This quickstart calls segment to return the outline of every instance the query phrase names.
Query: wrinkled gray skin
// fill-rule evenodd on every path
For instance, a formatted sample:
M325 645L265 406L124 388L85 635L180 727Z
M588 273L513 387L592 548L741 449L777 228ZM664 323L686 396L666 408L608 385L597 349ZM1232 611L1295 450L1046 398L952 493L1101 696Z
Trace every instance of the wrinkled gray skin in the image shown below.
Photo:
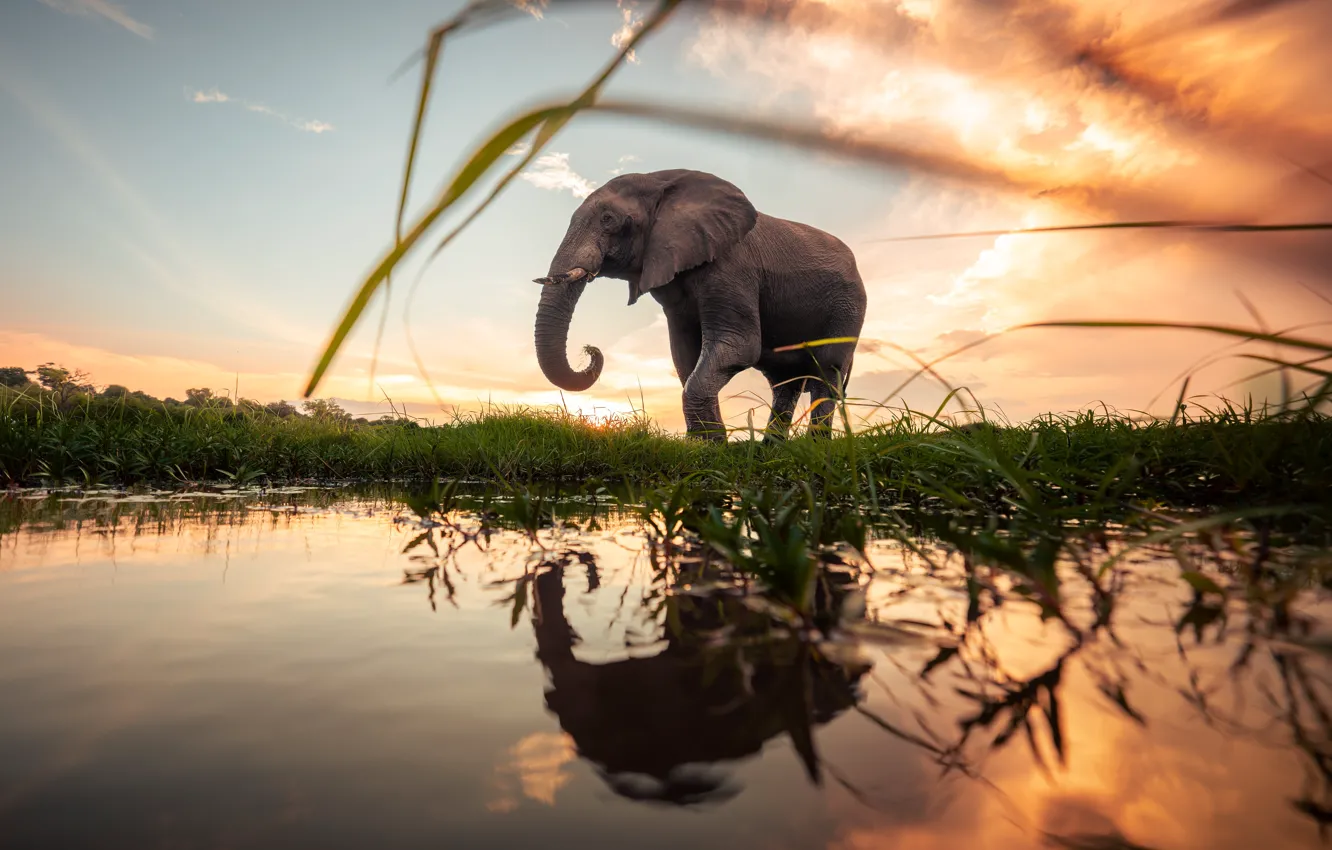
M842 343L793 352L773 352L776 347L831 337L859 337L866 308L866 294L852 253L840 240L811 226L759 214L738 187L711 174L686 169L620 175L593 192L574 213L565 236L550 265L536 317L535 340L540 369L553 384L567 391L585 391L597 381L605 360L598 348L584 348L592 362L580 372L570 366L566 348L570 322L579 297L594 276L627 280L631 305L648 293L665 309L672 358L683 387L683 410L689 435L724 440L717 395L729 380L748 367L759 369L773 387L773 403L767 428L768 440L785 438L799 395L807 390L816 406L810 429L826 434L835 408L828 400L843 394L853 361L855 343Z

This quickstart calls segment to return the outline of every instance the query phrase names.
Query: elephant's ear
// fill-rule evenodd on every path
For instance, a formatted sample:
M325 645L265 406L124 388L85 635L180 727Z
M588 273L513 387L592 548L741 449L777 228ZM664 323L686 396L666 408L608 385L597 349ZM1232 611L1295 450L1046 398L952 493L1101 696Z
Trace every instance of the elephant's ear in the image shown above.
M672 173L665 185L647 238L639 285L630 295L630 304L649 291L667 284L679 273L715 259L739 242L757 223L757 211L738 187L711 174L682 170Z

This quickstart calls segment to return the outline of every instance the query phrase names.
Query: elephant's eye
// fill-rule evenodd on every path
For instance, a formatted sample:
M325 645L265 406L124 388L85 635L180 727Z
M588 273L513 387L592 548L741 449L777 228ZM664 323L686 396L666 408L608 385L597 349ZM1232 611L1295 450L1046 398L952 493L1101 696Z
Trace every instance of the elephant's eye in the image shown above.
M603 226L608 229L613 227L616 221L615 215L610 210L602 213L601 222Z

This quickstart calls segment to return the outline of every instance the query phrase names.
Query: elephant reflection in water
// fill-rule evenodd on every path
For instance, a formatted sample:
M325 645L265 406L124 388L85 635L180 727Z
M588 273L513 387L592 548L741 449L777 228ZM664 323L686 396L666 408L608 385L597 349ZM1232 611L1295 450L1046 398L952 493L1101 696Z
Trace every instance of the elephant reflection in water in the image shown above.
M812 739L812 726L824 724L860 701L858 682L870 667L863 663L845 665L812 656L807 645L791 640L775 645L773 653L740 664L735 650L703 648L698 638L705 631L764 619L731 597L703 599L678 594L666 597L679 628L666 630L666 647L655 656L595 664L577 659L573 650L580 639L564 614L564 567L575 559L587 567L589 592L598 585L595 561L588 552L560 554L535 579L533 618L538 658L550 674L545 701L584 758L593 763L614 792L627 798L685 805L729 799L740 790L712 765L757 754L768 740L788 732L812 782L819 782L820 773Z

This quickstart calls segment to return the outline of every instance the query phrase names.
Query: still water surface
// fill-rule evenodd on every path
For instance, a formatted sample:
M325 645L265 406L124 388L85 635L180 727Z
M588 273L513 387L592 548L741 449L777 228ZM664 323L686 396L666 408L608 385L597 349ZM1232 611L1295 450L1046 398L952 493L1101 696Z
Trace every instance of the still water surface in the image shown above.
M886 543L873 552L877 573L861 580L869 618L900 623L902 630L859 629L817 654L723 640L703 616L684 622L712 641L674 640L650 610L662 600L644 540L632 519L611 512L583 513L537 539L500 529L448 551L482 526L476 516L454 515L458 528L426 527L395 498L278 491L259 496L11 499L0 532L0 847L243 847L1026 848L1294 848L1319 846L1330 797L1332 677L1328 656L1238 603L1199 605L1173 560L1132 559L1119 581L1112 626L1079 640L1023 602L988 611L960 649L954 633L968 606L958 582ZM1332 620L1325 599L1304 591L1286 616L1302 634ZM1071 610L1091 618L1094 606L1070 585Z

